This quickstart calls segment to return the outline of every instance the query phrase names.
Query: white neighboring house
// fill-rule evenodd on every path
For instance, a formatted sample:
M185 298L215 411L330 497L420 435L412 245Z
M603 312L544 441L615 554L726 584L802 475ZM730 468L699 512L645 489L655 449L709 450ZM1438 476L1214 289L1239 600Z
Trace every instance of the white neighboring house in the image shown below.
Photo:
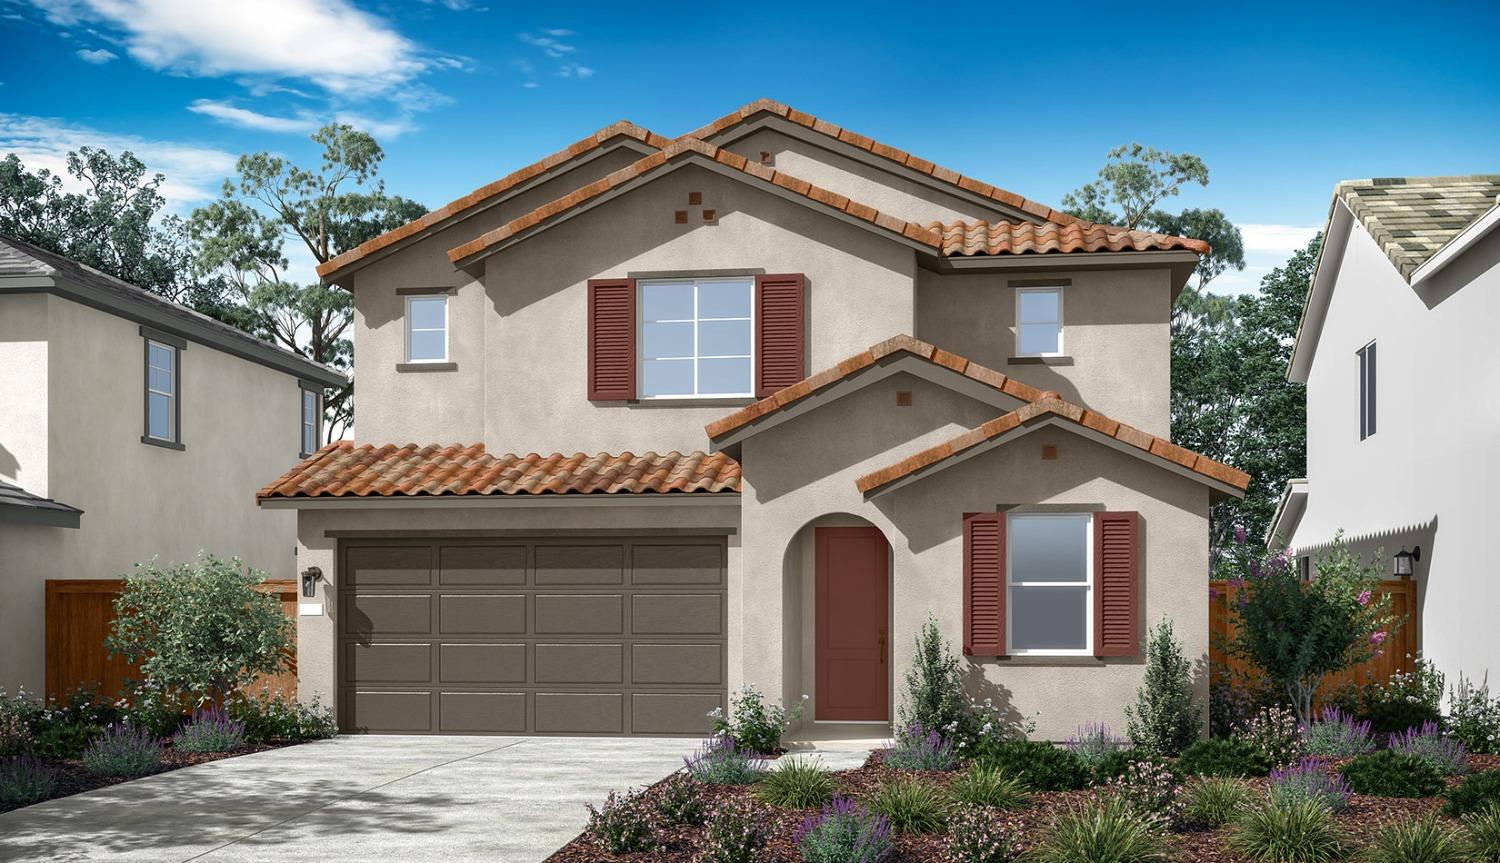
M1496 484L1500 477L1500 355L1494 350L1500 317L1500 175L1350 180L1336 185L1325 239L1302 318L1287 377L1307 384L1307 478L1290 481L1267 539L1289 543L1301 560L1315 556L1341 530L1368 562L1378 552L1387 571L1395 573L1395 555L1403 550L1420 556L1411 562L1418 589L1419 642L1422 652L1452 679L1461 672L1477 680L1500 659L1500 630L1494 619L1500 604L1500 563L1495 550Z
M114 579L140 561L185 562L204 549L225 558L234 556L280 580L295 577L296 520L292 513L257 513L255 494L267 475L281 471L290 459L319 449L323 390L346 382L341 374L146 291L18 240L0 235L0 639L0 689L42 691L47 662L67 663L79 657L46 656L45 594L49 579ZM54 632L58 651L74 642Z

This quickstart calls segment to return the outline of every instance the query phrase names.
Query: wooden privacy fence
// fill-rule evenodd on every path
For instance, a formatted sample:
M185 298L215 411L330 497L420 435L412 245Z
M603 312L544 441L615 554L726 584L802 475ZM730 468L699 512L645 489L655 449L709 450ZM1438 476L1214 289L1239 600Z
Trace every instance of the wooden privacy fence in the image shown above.
M45 585L45 686L48 697L63 697L82 686L96 687L100 698L112 700L125 693L125 679L141 679L138 667L120 655L111 656L103 644L115 618L113 603L124 587L123 579L48 579ZM297 691L296 657L292 654L286 671L276 676L260 678L249 688L253 691L279 691L291 698ZM267 580L262 588L278 595L284 612L295 621L298 609L297 583L293 580Z
M1336 691L1347 683L1361 685L1373 680L1384 682L1394 674L1415 671L1418 644L1417 585L1413 579L1383 580L1376 592L1391 596L1390 612L1402 625L1383 643L1384 654L1360 665L1324 679L1318 691L1325 695ZM1210 686L1218 687L1226 667L1234 679L1249 674L1252 670L1240 657L1226 656L1225 649L1236 635L1229 607L1236 591L1230 589L1224 580L1210 581Z

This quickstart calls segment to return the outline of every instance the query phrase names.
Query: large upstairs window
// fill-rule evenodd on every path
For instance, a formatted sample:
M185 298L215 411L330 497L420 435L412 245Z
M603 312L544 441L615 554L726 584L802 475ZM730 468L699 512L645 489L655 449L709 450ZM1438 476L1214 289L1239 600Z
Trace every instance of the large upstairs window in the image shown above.
M640 318L639 397L660 399L681 398L744 397L753 396L752 353L754 276L642 280L638 282Z

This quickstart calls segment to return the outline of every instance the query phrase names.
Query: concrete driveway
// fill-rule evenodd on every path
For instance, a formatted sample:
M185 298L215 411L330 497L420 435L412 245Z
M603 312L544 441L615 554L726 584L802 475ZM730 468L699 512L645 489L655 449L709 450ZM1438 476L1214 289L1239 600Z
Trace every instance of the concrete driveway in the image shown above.
M697 740L653 739L348 736L213 762L0 814L0 861L317 861L413 861L539 863L577 834L586 822L585 802L598 804L610 790L653 783L678 768Z

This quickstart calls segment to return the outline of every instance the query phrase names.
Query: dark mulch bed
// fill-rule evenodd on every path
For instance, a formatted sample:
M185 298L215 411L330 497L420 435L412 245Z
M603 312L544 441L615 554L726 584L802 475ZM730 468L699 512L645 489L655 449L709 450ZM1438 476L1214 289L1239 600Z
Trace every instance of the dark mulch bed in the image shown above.
M1353 844L1362 844L1388 823L1437 813L1443 798L1404 799L1355 795L1347 808L1336 817ZM547 863L692 863L696 839L702 828L678 827L666 833L664 850L620 855L610 854L580 835L548 859ZM1174 860L1180 863L1247 863L1246 859L1229 851L1226 845L1227 828L1169 834L1167 841ZM885 782L897 776L917 776L940 786L950 783L954 773L902 772L881 766L877 752L859 769L835 773L841 796L866 797ZM1090 791L1035 793L1032 806L998 816L1021 832L1029 841L1040 837L1054 812L1085 799ZM775 816L774 834L762 860L786 863L802 860L792 840L793 832L812 811L764 807ZM896 835L894 863L930 863L941 859L942 835ZM708 807L726 797L749 797L750 786L701 786ZM1470 755L1471 773L1500 770L1500 756ZM1266 779L1246 780L1258 790L1266 786ZM1450 777L1450 787L1462 781L1463 777Z
M84 767L81 760L43 760L38 762L53 769L57 776L57 791L50 799L56 799L129 781L131 777L106 777L93 774ZM174 751L169 745L164 751L162 772L282 747L292 743L264 743L250 745L234 752L216 753L190 753ZM22 807L0 801L0 813L11 811Z

